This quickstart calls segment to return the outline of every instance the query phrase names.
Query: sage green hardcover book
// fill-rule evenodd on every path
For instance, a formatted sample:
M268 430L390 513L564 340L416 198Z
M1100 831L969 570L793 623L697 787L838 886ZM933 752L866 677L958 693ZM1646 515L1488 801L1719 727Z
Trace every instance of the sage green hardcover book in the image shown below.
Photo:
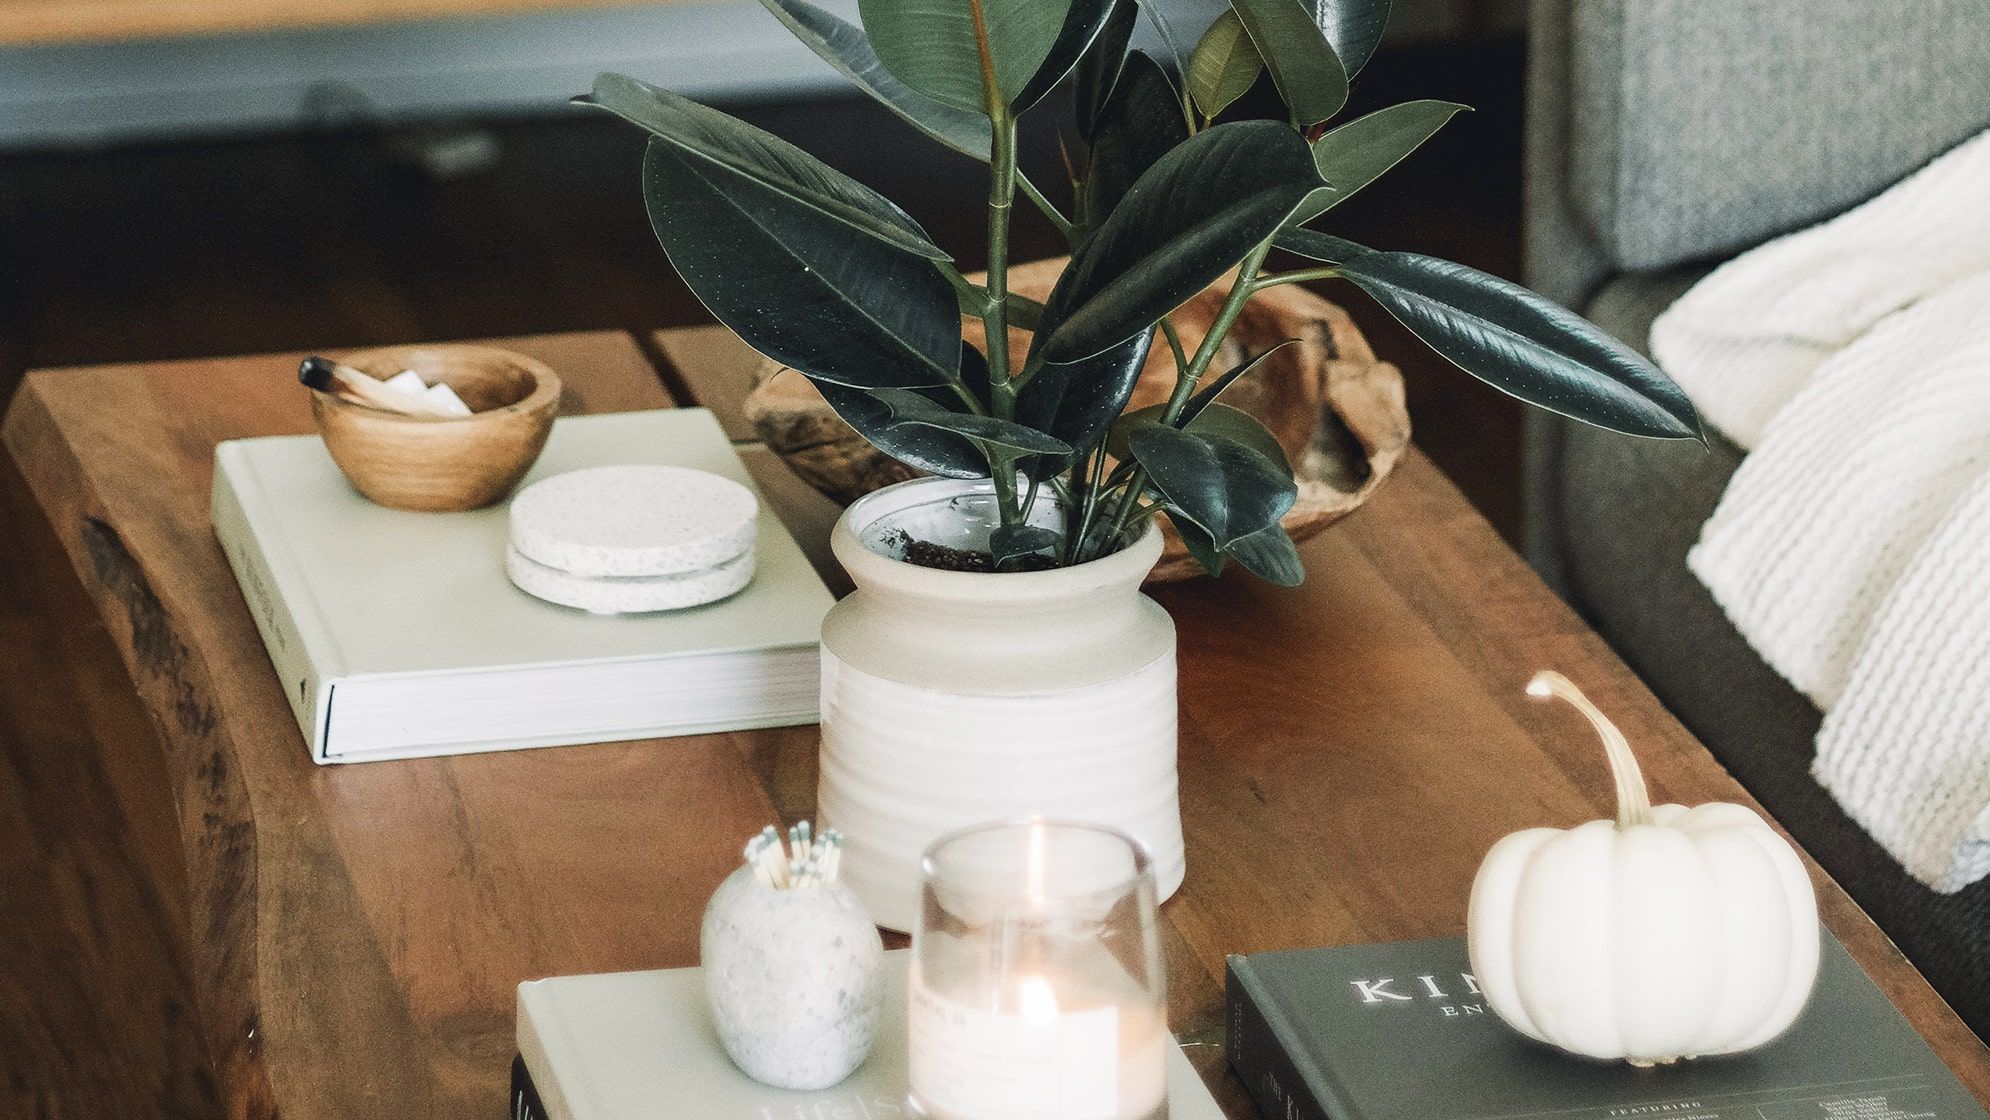
M1229 1060L1269 1120L1623 1120L1658 1116L1673 1120L1980 1120L1986 1113L1829 932L1823 934L1821 975L1808 1007L1790 1031L1758 1051L1646 1068L1574 1057L1528 1039L1503 1024L1478 995L1462 939L1443 939L1263 953L1230 958L1227 981Z
M755 575L743 592L705 606L639 615L599 616L537 600L512 586L503 567L509 534L508 503L465 512L420 513L386 509L363 498L344 480L317 435L230 440L216 447L213 523L315 762L336 763L658 737L815 722L819 695L819 629L833 598L779 520L761 501ZM568 471L605 465L652 464L699 468L757 490L740 457L708 410L679 408L559 419L524 485Z
M516 1032L520 1058L514 1063L511 1109L514 1120L906 1120L916 1118L907 1105L906 987L910 950L886 952L886 1013L869 1059L841 1085L817 1092L780 1090L754 1082L733 1066L719 1044L706 997L702 968L561 977L519 985ZM1177 1043L1167 1054L1168 1120L1224 1120L1224 1115Z

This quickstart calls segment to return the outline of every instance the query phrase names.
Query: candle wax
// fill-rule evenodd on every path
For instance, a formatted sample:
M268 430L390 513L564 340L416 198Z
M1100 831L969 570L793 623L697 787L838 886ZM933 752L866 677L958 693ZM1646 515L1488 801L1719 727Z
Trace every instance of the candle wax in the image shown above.
M1026 973L970 1000L929 986L915 969L910 999L910 1077L915 1105L932 1120L1143 1120L1164 1114L1166 1024L1151 1006L1089 984L1050 975Z

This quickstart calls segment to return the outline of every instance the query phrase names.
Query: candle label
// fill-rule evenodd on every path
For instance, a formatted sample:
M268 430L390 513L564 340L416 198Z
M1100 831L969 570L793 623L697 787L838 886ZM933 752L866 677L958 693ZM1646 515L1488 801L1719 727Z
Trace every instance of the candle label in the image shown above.
M1120 1010L1113 1006L1036 1015L966 1008L915 983L911 992L909 1024L909 1071L912 1090L928 1114L948 1120L1109 1120L1119 1114Z

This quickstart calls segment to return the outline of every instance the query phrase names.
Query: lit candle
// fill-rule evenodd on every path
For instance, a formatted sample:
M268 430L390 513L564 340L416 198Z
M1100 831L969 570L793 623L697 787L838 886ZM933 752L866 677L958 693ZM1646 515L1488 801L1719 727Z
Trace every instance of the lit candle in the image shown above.
M991 1005L974 1006L934 990L921 979L911 987L910 1080L920 1106L936 1120L1141 1120L1161 1113L1165 1090L1165 1030L1151 1010L1138 1002L1122 1002L1129 993L1106 993L1088 984L1057 984L1045 975L1025 974Z
M1014 828L1013 849L999 832L974 833L959 843L953 858L929 861L928 920L918 932L909 996L909 1069L913 1106L931 1120L1148 1120L1165 1114L1167 1034L1150 884L1142 854L1116 833L1031 822Z

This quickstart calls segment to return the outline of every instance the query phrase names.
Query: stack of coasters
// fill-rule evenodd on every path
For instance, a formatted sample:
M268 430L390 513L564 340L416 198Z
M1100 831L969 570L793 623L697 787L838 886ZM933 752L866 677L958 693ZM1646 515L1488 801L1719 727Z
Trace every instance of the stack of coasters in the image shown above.
M573 471L540 481L520 492L511 503L506 572L516 586L539 599L596 613L615 614L681 609L720 600L744 588L754 574L759 501L747 487L708 472L668 466L610 466Z

